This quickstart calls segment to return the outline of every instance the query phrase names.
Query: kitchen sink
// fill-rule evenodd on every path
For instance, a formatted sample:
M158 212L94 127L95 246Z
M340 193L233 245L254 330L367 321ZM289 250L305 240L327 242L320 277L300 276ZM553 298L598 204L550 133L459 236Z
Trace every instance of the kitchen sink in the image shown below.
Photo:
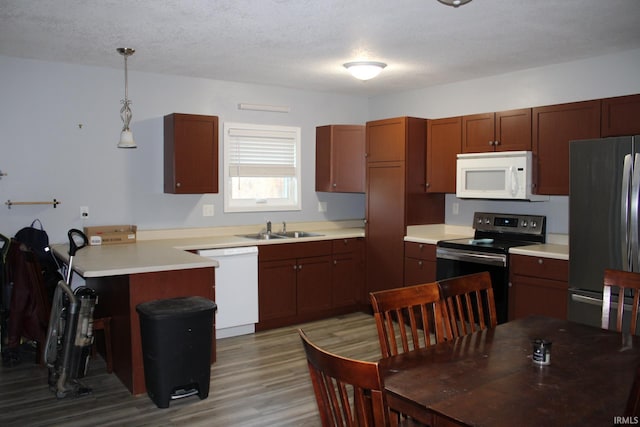
M238 236L241 237L257 240L285 239L290 238L295 238L312 237L323 236L323 234L301 231L289 231L285 232L275 232L270 234L264 232L251 234L241 235Z
M280 235L276 234L258 233L253 233L255 234L239 235L239 237L242 237L257 240L264 240L279 239L283 239L287 237L287 236Z
M277 235L286 238L297 238L310 237L323 236L323 234L301 231L289 231L285 232L281 232L275 233Z

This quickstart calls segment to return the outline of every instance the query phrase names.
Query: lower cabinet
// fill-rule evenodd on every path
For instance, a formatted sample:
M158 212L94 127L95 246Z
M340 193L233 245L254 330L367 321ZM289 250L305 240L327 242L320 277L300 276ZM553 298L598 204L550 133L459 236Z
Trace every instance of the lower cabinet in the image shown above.
M520 255L510 255L509 320L512 320L533 315L541 315L565 319L567 315L568 281L568 261L558 259Z
M404 286L409 286L424 283L432 282L436 280L436 244L430 244L411 242L405 242L404 249L405 249L404 268Z
M258 286L259 296L259 323L255 326L258 331L318 319L359 309L362 299L363 281L363 238L351 238L321 241L264 245L259 248Z

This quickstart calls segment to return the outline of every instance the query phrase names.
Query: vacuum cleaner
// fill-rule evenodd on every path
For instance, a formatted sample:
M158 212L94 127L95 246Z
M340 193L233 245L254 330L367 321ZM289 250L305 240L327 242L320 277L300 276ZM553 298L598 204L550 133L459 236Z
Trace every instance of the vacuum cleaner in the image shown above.
M68 231L69 245L69 260L65 280L59 280L54 293L44 354L45 361L49 369L48 376L49 387L59 400L70 394L75 397L90 394L92 390L79 382L87 373L92 344L94 340L93 333L93 314L97 299L95 291L86 287L82 286L73 291L71 287L73 259L77 251L89 244L86 235L78 229L72 229Z

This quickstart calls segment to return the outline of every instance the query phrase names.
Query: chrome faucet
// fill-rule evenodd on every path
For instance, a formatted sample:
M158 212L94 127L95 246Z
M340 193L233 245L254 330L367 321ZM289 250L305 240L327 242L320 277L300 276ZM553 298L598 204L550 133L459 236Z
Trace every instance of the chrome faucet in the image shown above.
M284 220L282 223L282 233L285 234L286 234L286 223Z
M270 235L272 232L272 225L271 221L267 221L266 226L266 233Z

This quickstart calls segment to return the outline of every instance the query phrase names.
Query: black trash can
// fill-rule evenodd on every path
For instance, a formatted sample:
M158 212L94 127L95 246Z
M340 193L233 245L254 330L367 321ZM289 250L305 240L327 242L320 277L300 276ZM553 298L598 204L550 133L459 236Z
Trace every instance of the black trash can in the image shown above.
M138 304L135 310L139 313L146 389L149 397L159 408L168 408L170 400L196 395L201 399L207 398L209 393L213 317L217 306L213 301L200 297L182 297L176 298L156 300Z

